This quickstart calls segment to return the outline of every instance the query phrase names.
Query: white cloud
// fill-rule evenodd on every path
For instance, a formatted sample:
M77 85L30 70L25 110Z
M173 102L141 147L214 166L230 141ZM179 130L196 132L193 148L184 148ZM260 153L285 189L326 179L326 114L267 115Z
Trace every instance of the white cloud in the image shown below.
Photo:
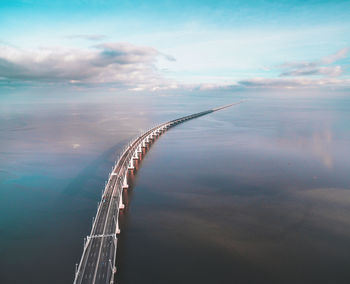
M157 87L164 87L166 81L159 73L155 65L159 56L171 60L174 58L165 55L153 48L144 46L137 46L126 43L103 43L87 49L45 48L33 50L25 50L4 45L0 46L0 78L11 81L28 81L51 82L59 82L75 84L111 84L131 88L147 89Z
M66 36L66 38L71 39L82 39L92 41L99 41L103 40L107 38L107 36L100 34L76 34L72 35Z
M338 65L330 65L342 59L346 58L350 48L343 48L335 53L324 57L319 60L313 61L287 62L278 66L276 66L284 71L279 75L283 77L288 76L324 76L335 77L340 76L343 72L342 66Z
M346 58L349 52L349 47L341 49L335 53L328 56L322 58L321 61L322 64L330 64L342 59Z
M240 88L310 88L332 86L349 87L350 79L344 75L344 68L339 64L335 65L333 63L345 58L350 50L346 47L333 54L314 61L287 62L276 67L282 71L277 79L270 71L270 77L258 77L257 74L247 72L247 79L235 81L232 77L228 76L224 82L206 79L199 83L186 83L182 81L169 80L164 77L164 72L157 68L157 63L160 59L167 62L176 60L172 56L162 53L151 47L134 45L127 43L104 42L89 48L46 48L26 50L7 45L0 45L0 83L13 82L30 82L63 83L73 85L80 89L85 86L96 85L107 86L109 90L121 88L137 91L146 90L159 91L173 89L196 90L212 90L216 89L233 90ZM322 66L326 63L334 65Z
M299 78L258 78L254 78L238 81L239 85L246 87L257 88L311 88L327 86L343 86L345 87L350 85L350 79L327 78L317 79L312 79L299 77Z
M280 74L280 76L300 76L319 75L331 76L333 77L340 76L343 72L342 67L338 65L336 66L315 67L303 67L292 70L286 71Z

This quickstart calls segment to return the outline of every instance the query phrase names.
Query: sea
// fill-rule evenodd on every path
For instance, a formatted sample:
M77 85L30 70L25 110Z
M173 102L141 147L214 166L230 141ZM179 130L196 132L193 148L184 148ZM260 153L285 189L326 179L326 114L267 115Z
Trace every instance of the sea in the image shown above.
M126 207L121 216L121 232L118 245L116 283L125 284L144 283L206 283L299 284L321 283L350 284L350 98L347 93L330 90L274 90L270 91L252 90L205 90L162 92L132 92L88 90L57 90L27 89L23 87L20 91L8 89L0 96L0 284L64 284L73 282L75 270L83 249L83 240L89 233L107 177L119 154L129 141L154 125L186 115L241 101L243 103L180 124L168 130L153 144L128 182L132 185L125 193Z

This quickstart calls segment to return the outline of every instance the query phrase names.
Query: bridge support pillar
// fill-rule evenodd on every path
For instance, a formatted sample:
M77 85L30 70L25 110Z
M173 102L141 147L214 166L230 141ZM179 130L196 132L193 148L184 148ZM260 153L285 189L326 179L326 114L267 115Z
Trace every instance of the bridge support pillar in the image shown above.
M117 220L116 230L116 234L120 234L119 220L118 222Z
M138 160L139 158L139 154L138 150L135 150L134 155L133 153L133 158L134 160Z
M122 191L119 199L119 209L124 209L125 207L125 205L123 204Z
M124 177L123 183L123 187L122 185L123 189L128 189L129 185L128 187L127 178L127 172Z
M115 222L116 230L116 234L120 234L119 220L118 219L120 218L116 219L115 216L113 216Z
M128 168L129 170L133 170L134 169L134 165L133 158L131 158L129 163Z

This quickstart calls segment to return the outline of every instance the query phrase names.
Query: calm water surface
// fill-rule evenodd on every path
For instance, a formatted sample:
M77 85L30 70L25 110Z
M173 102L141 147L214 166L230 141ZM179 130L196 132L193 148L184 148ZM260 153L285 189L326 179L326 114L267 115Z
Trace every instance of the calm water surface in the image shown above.
M118 258L118 283L350 283L350 177L348 173L350 166L350 101L344 96L294 97L281 95L253 96L243 104L184 123L170 130L153 145L133 180L134 187L127 194L128 207L123 217L122 233ZM79 261L84 237L88 234L104 182L116 156L129 139L156 123L238 100L239 95L224 96L199 96L190 98L185 96L155 97L146 100L124 97L96 99L82 103L78 100L40 101L29 104L9 101L0 105L0 283L72 283L75 263Z
M350 163L350 117L349 98L338 101L325 98L316 101L312 99L275 97L270 99L256 98L241 105L188 122L172 129L159 139L143 162L134 182L134 188L129 195L129 205L119 253L119 283L344 283L350 283L350 179L349 175Z

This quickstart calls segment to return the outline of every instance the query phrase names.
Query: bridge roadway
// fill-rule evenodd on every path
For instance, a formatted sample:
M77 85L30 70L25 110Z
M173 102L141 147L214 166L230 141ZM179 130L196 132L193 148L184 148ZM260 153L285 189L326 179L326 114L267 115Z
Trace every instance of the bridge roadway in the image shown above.
M109 178L104 190L101 201L98 206L97 212L90 234L84 241L84 250L79 264L76 269L74 284L100 284L113 283L116 270L116 257L118 234L120 233L118 220L120 210L124 208L122 197L123 189L128 188L127 180L128 172L134 168L134 160L141 159L142 149L147 150L152 142L169 128L186 121L240 103L241 102L206 111L190 115L164 123L150 129L130 143L125 149L119 159L109 176Z

